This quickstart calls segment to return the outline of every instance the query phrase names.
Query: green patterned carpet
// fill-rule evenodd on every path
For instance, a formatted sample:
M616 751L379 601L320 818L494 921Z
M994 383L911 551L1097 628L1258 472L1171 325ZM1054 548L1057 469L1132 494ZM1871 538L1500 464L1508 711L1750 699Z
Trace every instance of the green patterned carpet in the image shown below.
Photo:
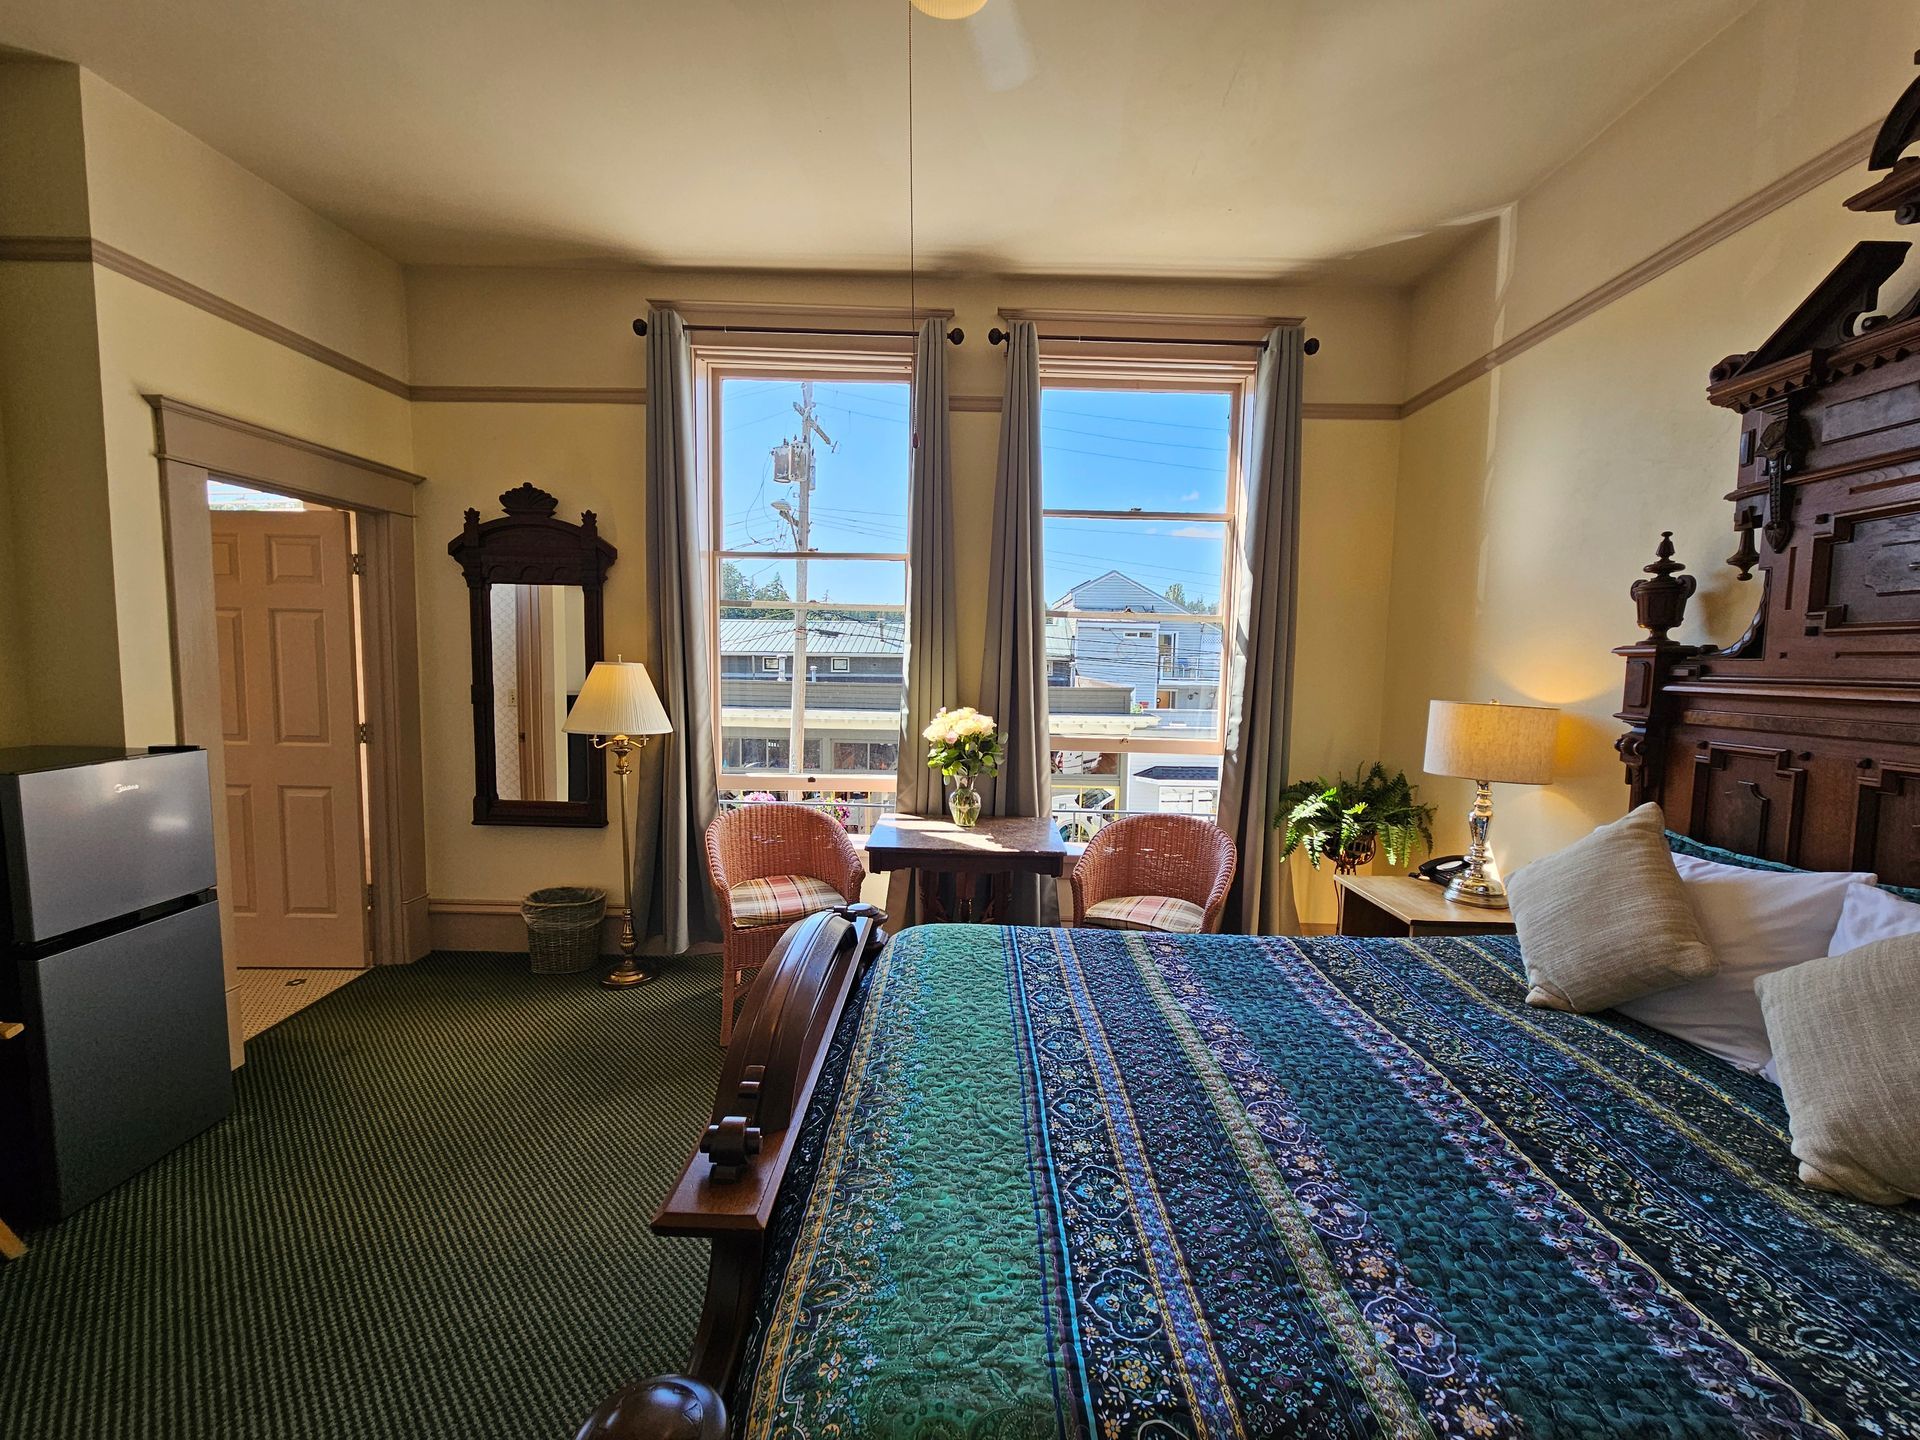
M617 1383L684 1364L704 1279L704 1246L652 1238L644 1222L685 1159L718 1080L716 972L712 960L678 962L652 986L620 994L598 988L594 975L530 976L524 955L437 954L413 966L376 970L251 1042L231 1119L59 1227L29 1236L30 1256L0 1269L0 1434L50 1440L562 1440Z

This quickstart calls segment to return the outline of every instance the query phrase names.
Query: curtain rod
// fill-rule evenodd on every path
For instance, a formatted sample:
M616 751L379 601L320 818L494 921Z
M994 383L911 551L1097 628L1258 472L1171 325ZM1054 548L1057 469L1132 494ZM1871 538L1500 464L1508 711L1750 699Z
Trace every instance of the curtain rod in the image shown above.
M1215 337L1196 337L1077 335L1049 335L1039 336L1042 341L1078 343L1110 343L1181 346L1222 346L1250 348L1263 351L1267 348L1267 340L1236 339ZM1007 330L997 327L988 330L989 345L1002 345L1010 338ZM1308 337L1302 345L1306 355L1315 355L1321 346L1318 338Z
M711 332L753 335L917 339L917 331L823 327L788 327L714 324L688 324L683 327L689 333ZM949 342L957 346L964 342L964 330L954 326L945 333ZM646 319L638 318L631 323L634 333L642 338L649 332Z

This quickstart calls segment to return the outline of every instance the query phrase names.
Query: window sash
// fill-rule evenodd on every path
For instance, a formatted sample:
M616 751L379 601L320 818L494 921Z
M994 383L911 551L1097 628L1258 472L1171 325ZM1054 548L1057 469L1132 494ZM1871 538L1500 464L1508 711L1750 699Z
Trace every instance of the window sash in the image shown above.
M1151 617L1218 626L1221 637L1219 672L1215 688L1213 733L1209 736L1176 738L1149 729L1123 736L1076 733L1071 727L1075 716L1049 714L1049 749L1102 753L1143 752L1211 756L1223 756L1230 667L1226 647L1232 634L1233 570L1242 518L1243 475L1249 443L1254 362L1170 358L1146 346L1130 355L1089 356L1049 356L1043 340L1041 364L1041 391L1169 391L1225 393L1229 398L1226 510L1114 510L1044 506L1044 477L1042 518L1114 521L1211 523L1223 526L1218 606L1211 611L1162 616L1161 612L1046 610L1048 620L1140 622Z
M898 564L905 568L907 552L817 548L807 551L725 548L724 477L721 466L725 383L730 380L836 383L911 383L911 355L836 346L744 347L724 343L694 347L700 411L695 425L700 446L697 472L706 488L704 551L706 585L713 612L708 637L710 668L718 700L723 679L719 647L721 609L792 615L797 624L805 614L857 611L904 616L903 602L783 601L720 601L721 566L728 562L860 561ZM726 766L725 705L713 705L712 731L718 786L722 791L766 791L793 796L818 791L891 794L896 788L896 772L838 771L827 767L834 758L832 732L823 729L817 736L807 721L806 676L789 662L780 671L791 689L785 713L793 718L797 703L801 744L796 766L791 732L766 738L784 746L788 768L779 771L730 769ZM854 743L900 744L897 724ZM820 768L805 769L806 750L817 740L821 745ZM756 666L749 678L763 674Z

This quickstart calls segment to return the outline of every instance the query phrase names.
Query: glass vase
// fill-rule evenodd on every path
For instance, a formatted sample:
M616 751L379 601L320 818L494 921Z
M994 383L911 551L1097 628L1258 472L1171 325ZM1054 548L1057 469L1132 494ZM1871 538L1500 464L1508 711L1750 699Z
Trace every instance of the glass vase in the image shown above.
M954 785L948 800L948 807L953 822L960 827L974 827L980 817L981 801L971 773L963 770L954 777Z

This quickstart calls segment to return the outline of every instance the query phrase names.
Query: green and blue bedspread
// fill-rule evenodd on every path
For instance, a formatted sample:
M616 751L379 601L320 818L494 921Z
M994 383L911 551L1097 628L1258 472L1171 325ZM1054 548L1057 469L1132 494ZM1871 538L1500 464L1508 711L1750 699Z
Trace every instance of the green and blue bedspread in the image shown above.
M1529 1009L1511 939L1310 940L938 926L906 930L877 961L841 1030L776 1220L768 1275L734 1400L745 1437L1082 1437L1111 1440L1212 1436L1920 1436L1920 1212L1879 1209L1798 1186L1777 1090L1632 1022Z

